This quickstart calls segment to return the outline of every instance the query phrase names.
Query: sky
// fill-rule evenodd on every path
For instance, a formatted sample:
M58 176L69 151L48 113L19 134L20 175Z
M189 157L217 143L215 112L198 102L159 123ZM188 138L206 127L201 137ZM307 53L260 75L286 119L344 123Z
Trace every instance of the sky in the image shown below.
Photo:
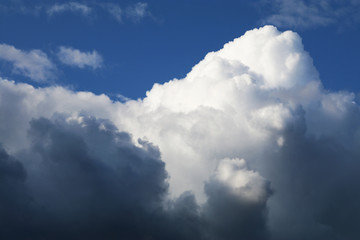
M0 214L0 239L110 239L297 240L346 240L359 238L360 204L360 154L359 57L360 28L360 0L255 0L251 1L213 0L86 1L2 0L0 4Z
M13 46L21 51L42 50L54 65L56 72L51 84L70 87L76 90L91 91L97 93L120 94L133 99L142 98L154 83L163 83L172 79L184 77L196 63L200 61L207 52L219 50L227 42L242 35L245 31L268 24L274 24L282 30L294 30L301 34L306 50L310 52L326 86L331 89L343 89L359 91L356 76L360 73L355 63L360 50L355 46L359 41L358 15L359 5L355 0L351 4L343 1L284 1L230 1L203 0L189 1L150 1L141 3L130 1L99 2L95 1L80 2L54 1L25 1L3 0L0 8L1 14L0 22L1 42ZM96 68L86 65L81 67L73 64L64 64L57 55L61 46L77 49L85 53L96 51L104 63ZM1 63L1 75L5 77L23 77L19 74L14 74L9 63L6 61ZM37 79L22 78L22 81L38 85ZM40 86L48 86L50 81L43 81ZM136 8L142 10L136 13Z

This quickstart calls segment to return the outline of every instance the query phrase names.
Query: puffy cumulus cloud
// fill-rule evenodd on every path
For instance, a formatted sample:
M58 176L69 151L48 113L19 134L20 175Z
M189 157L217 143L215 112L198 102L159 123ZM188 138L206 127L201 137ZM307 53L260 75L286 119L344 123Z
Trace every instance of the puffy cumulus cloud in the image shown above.
M58 57L61 62L67 65L75 66L81 68L83 68L87 66L92 68L95 69L101 67L103 60L101 56L98 52L94 50L91 52L81 52L80 50L68 47L61 46L57 54Z
M26 51L18 49L13 46L5 44L0 44L0 60L8 62L12 65L12 68L14 73L23 75L30 78L35 81L42 82L54 77L55 65L48 59L47 54L37 49L29 51Z
M239 38L224 45L223 49L207 54L184 79L175 79L162 85L156 83L142 101L131 101L126 103L129 113L129 122L122 121L123 126L137 137L146 137L160 148L170 176L170 192L176 197L189 188L193 190L198 200L205 203L212 199L210 189L216 188L214 182L204 189L204 185L218 168L217 179L227 179L220 182L229 187L249 183L248 194L260 193L263 202L258 203L255 212L269 214L268 223L269 230L274 239L296 239L296 236L310 239L349 238L358 234L352 220L338 220L341 212L346 215L345 207L349 206L349 211L359 211L360 206L346 197L340 197L344 208L336 213L330 208L321 207L332 201L325 197L326 188L332 194L341 196L342 189L347 189L356 197L359 192L356 187L351 187L356 177L348 172L359 167L356 155L359 142L358 106L354 101L354 94L347 92L330 92L324 89L310 56L304 49L299 35L291 31L279 32L275 27L267 26L249 31ZM224 159L238 159L245 159L249 170L239 170L239 174L225 175L232 169L240 168L241 162L223 164ZM322 171L337 171L339 175L321 174ZM336 186L331 183L332 177L339 178ZM343 151L341 155L332 154L333 151ZM242 200L246 193L236 195ZM285 150L293 143L292 151ZM314 145L314 149L310 151L307 146ZM319 191L318 195L309 193ZM344 158L349 158L346 164Z
M153 88L147 92L147 97L139 102L128 102L127 105L132 114L130 118L138 120L129 122L125 127L137 137L146 137L160 147L168 168L171 173L171 181L174 194L179 194L191 186L199 197L204 199L203 190L203 184L222 158L244 158L247 162L249 157L260 160L263 158L262 151L267 151L276 141L282 137L281 132L286 125L298 118L298 108L310 108L315 104L314 108L318 110L317 105L324 94L316 71L309 56L304 50L300 38L296 33L288 32L280 33L276 28L268 26L263 28L250 31L243 36L227 44L219 51L210 53L182 80L175 79L163 85L155 84ZM312 117L315 126L317 117L320 113L315 113ZM255 161L249 161L249 166L254 168ZM183 158L189 159L190 164L184 164ZM313 128L319 130L318 126Z
M35 224L47 219L48 226L63 226L62 231L58 230L59 236L68 236L71 231L81 235L87 228L95 240L104 229L110 236L139 239L150 237L157 239L353 239L360 235L356 224L359 220L360 202L359 179L356 174L359 170L360 112L353 93L327 91L322 85L311 58L304 49L299 35L291 31L279 32L275 27L267 26L247 32L241 37L224 45L221 50L207 54L184 79L174 79L164 84L155 84L144 99L122 102L112 101L106 96L83 92L75 92L59 87L38 88L5 80L0 80L0 140L7 152L1 159L8 174L9 184L19 185L19 191L7 192L8 187L0 187L12 200L21 194L32 203L29 208L26 202L14 208L30 212L28 216L39 216ZM55 200L55 186L65 193ZM132 191L125 191L127 181ZM39 229L40 224L27 229ZM148 201L143 199L138 196L148 196ZM150 187L143 187L144 180ZM40 208L32 207L39 202ZM127 209L127 214L118 214ZM117 199L119 204L112 205Z

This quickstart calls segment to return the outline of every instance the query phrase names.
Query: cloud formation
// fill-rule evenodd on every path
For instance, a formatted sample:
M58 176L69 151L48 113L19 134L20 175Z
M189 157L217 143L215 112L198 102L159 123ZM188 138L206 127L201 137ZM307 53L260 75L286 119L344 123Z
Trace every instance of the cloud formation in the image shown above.
M59 50L57 54L57 55L60 61L64 64L79 67L79 68L90 67L94 69L102 67L103 59L101 56L98 52L94 50L91 52L81 52L80 50L69 47L60 46Z
M4 236L32 231L48 238L56 234L59 238L88 239L116 238L135 239L269 239L273 240L302 239L356 239L360 234L356 223L360 221L360 183L359 179L360 109L353 93L343 91L335 92L324 89L309 54L305 52L299 35L291 31L281 32L271 25L246 32L243 36L228 43L218 51L208 53L183 79L175 79L163 84L155 84L142 100L112 101L109 97L86 92L76 92L60 87L38 88L2 79L0 83L0 141L3 147L0 153L0 171L6 179L0 187L1 195L11 200L0 202L9 209L16 209L20 216L29 216L36 220L30 225L18 218L6 223L0 216L0 223L7 226ZM10 199L23 199L19 203Z
M40 50L35 49L35 50L26 51L18 49L13 46L5 44L0 44L0 60L5 61L11 64L13 73L23 75L35 81L39 82L43 82L54 77L55 65L51 62L46 53Z

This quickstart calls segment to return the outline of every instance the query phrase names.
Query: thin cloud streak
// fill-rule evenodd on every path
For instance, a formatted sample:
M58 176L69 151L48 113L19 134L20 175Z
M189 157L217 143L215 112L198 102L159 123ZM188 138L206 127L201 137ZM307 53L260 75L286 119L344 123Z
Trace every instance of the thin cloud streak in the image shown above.
M288 27L304 29L331 25L337 23L341 23L344 25L352 25L358 23L359 17L360 1L356 0L350 1L340 1L332 0L318 1L312 0L308 1L300 0L301 1L293 0L282 0L270 1L264 0L260 5L264 3L272 9L272 13L268 16L264 18L262 22L266 24L273 24L280 27Z
M89 67L96 69L101 67L103 63L103 59L101 55L96 51L94 50L91 52L81 52L80 50L69 47L60 46L57 56L62 63L68 65L78 67L80 68Z
M92 8L87 5L77 2L67 2L69 3L59 4L55 4L47 9L46 13L50 16L52 16L56 14L60 14L66 12L71 12L75 13L77 12L81 14L86 16L90 14L92 12Z

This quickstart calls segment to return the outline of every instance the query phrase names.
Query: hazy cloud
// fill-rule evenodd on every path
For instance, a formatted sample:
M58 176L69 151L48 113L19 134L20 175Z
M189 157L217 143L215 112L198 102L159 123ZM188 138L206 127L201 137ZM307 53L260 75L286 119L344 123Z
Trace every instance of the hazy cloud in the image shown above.
M12 68L14 73L23 75L30 78L35 81L43 82L54 77L53 74L55 70L55 66L49 59L46 53L40 50L34 49L36 50L26 51L18 49L13 46L5 44L0 44L0 60L8 62L12 65Z
M126 12L129 18L131 18L133 21L138 22L142 19L148 15L149 15L148 8L148 4L146 3L139 2L131 6L130 5L127 9L127 12Z
M132 5L126 6L128 7L123 7L118 4L114 3L106 3L99 5L102 6L117 22L122 23L125 19L130 20L134 22L139 22L144 18L148 16L152 16L148 8L148 3L139 2Z
M109 16L120 23L129 22L133 22L137 23L147 17L152 16L152 15L149 9L149 4L145 2L136 2L131 4L125 5L118 4L117 2L107 1L95 1L81 2L73 1L61 3L31 5L16 1L10 2L6 4L0 4L0 11L7 13L17 13L28 14L36 16L40 16L41 13L44 13L50 17L60 16L65 13L77 14L92 20L104 16Z
M130 20L134 22L138 22L147 16L151 15L148 9L148 4L146 3L140 2L126 6L122 6L114 2L97 2L89 3L85 4L77 2L70 2L62 4L55 4L47 9L47 13L50 17L56 14L60 14L66 12L70 12L79 13L85 16L90 16L91 13L101 12L101 10L107 14L108 14L118 22L123 24L124 19Z
M112 3L113 4L109 3L108 4L102 5L110 14L115 20L121 23L123 20L123 10L119 5Z
M92 69L100 68L102 65L103 59L100 54L96 51L94 50L91 52L81 52L80 50L69 47L67 47L61 46L57 54L58 57L61 62L67 65L75 66L80 68L89 67L94 68Z
M264 6L269 6L272 12L269 16L265 18L263 22L274 24L280 27L312 28L313 27L324 26L336 23L341 23L344 25L357 23L359 18L360 1L356 0L352 1L325 0L321 1L309 0L310 1L304 0L299 1L295 0L277 0L275 1L262 1L267 4Z

